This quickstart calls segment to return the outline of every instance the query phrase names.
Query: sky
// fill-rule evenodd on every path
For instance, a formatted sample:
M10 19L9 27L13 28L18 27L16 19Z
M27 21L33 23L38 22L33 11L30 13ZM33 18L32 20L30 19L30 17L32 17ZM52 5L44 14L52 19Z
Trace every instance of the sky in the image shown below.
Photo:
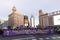
M17 10L17 12L21 13L28 16L30 20L31 14L34 14L35 20L35 25L39 24L39 11L40 9L43 10L44 14L45 13L49 12L48 13L58 10L60 10L60 0L0 0L0 19L8 19L8 15L12 12L12 7L15 6Z

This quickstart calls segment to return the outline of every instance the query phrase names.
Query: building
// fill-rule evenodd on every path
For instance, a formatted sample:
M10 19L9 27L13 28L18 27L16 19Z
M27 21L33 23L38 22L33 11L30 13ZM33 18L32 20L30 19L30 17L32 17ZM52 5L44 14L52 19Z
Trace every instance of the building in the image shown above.
M29 25L28 16L24 15L24 25L25 27L29 27Z
M8 20L6 20L0 19L0 29L8 29Z
M4 19L0 19L0 26L3 22L4 23L5 20Z
M1 19L0 20L0 29L2 29L2 24L3 24L5 20Z
M13 29L17 27L20 27L24 25L24 15L22 14L17 13L16 11L16 7L14 6L12 9L12 13L8 15L9 19L9 27L10 25L12 30Z
M30 27L35 28L35 19L33 14L32 13L30 20Z
M44 14L42 10L39 10L39 23L40 27L45 28L47 26L49 26L54 25L53 18L53 16L51 16L47 13Z
M4 21L4 23L2 23L1 27L2 26L1 28L4 29L8 29L8 19L7 21Z
M39 10L39 23L40 27L44 27L43 28L47 26L49 26L60 25L60 22L59 24L60 20L60 10L58 11L53 12L49 13L43 13L43 11L41 10ZM58 20L59 20L59 21L58 21Z

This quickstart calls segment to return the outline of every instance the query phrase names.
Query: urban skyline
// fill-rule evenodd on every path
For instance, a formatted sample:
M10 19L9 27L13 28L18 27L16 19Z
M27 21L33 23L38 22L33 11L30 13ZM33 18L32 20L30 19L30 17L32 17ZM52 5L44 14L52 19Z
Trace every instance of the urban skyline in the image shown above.
M35 24L37 25L39 22L38 13L39 15L38 11L41 9L45 12L49 12L49 13L53 11L60 10L59 8L60 8L59 4L60 2L59 3L60 0L1 0L0 3L0 18L3 19L8 19L8 15L10 14L11 10L14 5L16 6L17 10L19 13L24 13L22 14L28 15L29 19L31 17L29 16L33 13L34 13L35 19ZM17 6L17 4L18 4L18 5ZM57 6L57 4L58 4L58 5Z
M60 0L0 0L0 40L6 40L4 39L9 40L60 40Z

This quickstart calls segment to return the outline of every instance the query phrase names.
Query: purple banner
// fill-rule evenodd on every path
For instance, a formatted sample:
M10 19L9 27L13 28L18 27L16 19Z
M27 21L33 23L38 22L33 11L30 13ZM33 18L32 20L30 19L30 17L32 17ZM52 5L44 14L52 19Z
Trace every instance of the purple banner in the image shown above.
M3 32L3 36L10 36L23 34L47 34L54 33L54 30L52 28L51 30L47 29L43 30L39 29L34 30L36 29L30 30L32 29L25 29L21 30L4 30Z

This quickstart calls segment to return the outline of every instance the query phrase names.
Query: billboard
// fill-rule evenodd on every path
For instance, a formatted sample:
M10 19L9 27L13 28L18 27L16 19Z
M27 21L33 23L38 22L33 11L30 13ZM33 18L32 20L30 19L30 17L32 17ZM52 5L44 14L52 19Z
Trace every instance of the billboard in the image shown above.
M28 16L24 16L24 25L27 26L28 26Z
M60 15L55 15L57 16L53 16L54 21L54 25L60 25Z

